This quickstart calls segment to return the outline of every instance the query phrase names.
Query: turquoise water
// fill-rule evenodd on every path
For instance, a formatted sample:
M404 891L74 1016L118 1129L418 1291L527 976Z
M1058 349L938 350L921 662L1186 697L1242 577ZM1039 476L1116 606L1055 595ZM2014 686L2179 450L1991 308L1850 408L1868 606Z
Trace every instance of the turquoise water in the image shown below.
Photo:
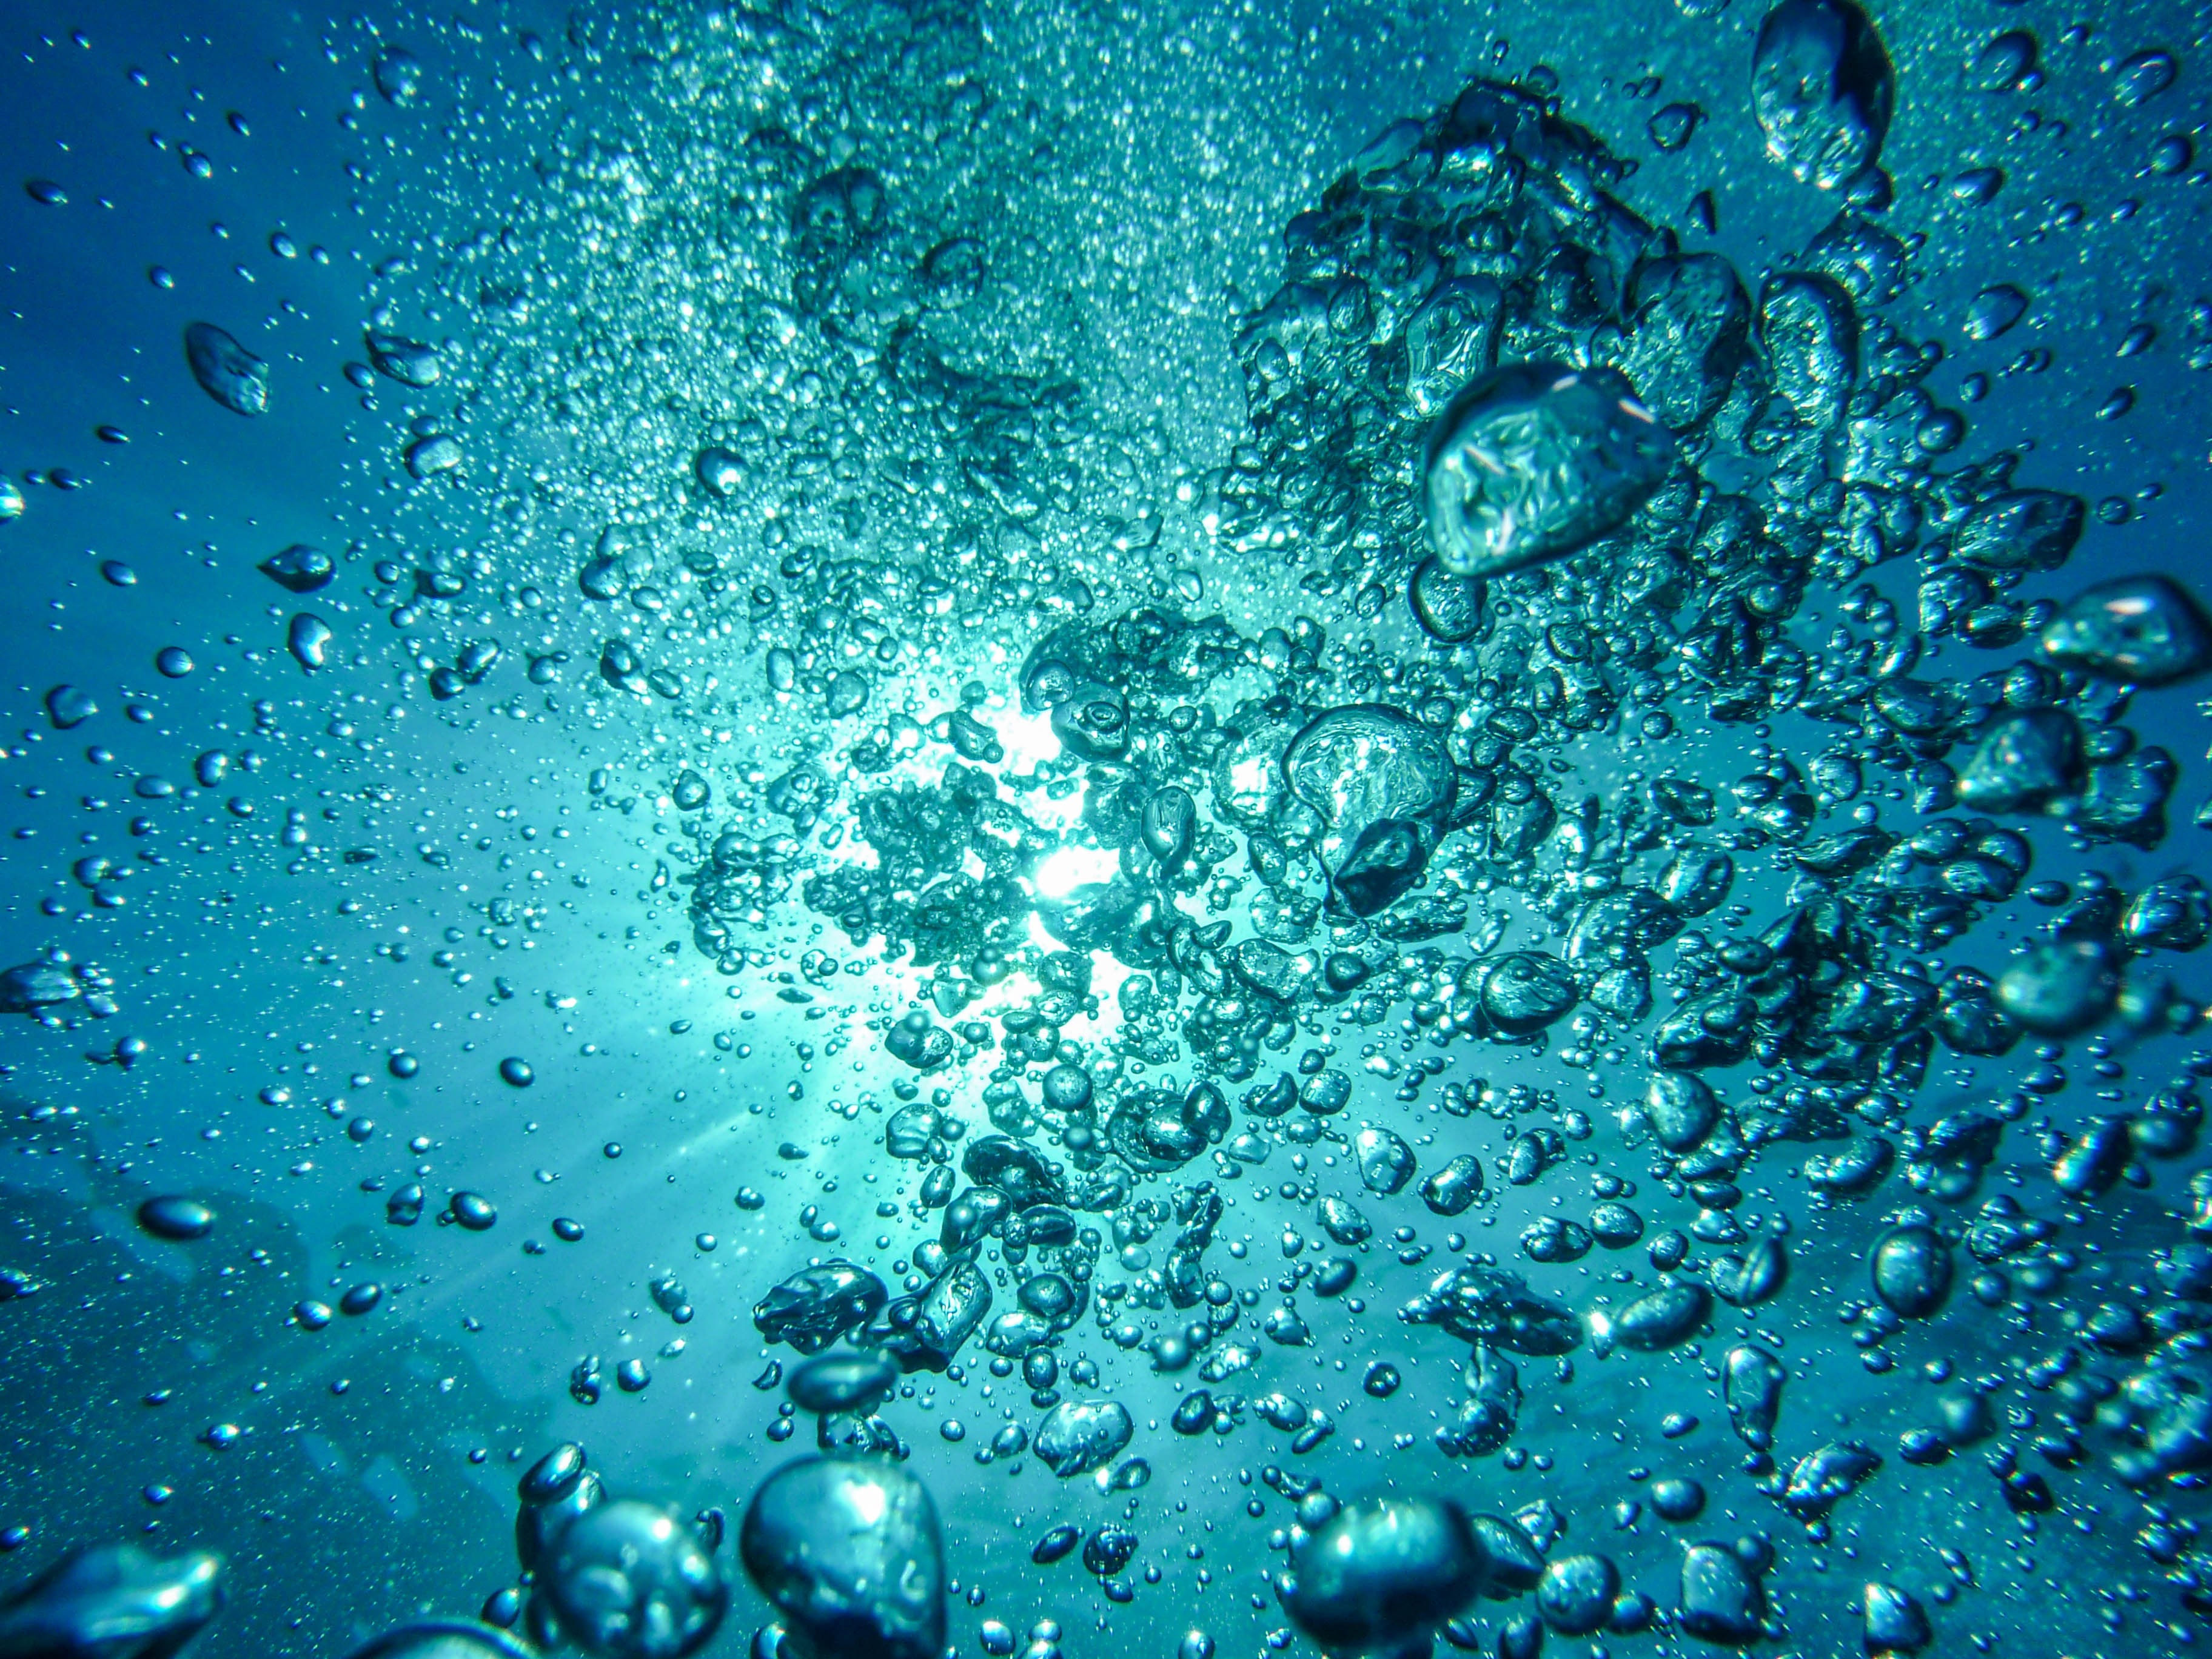
M1253 1653L2183 1653L2203 1639L2212 1200L2197 1152L2211 908L2198 861L2208 379L2201 17L2185 8L1678 3L1645 7L534 6L359 12L18 5L4 21L9 176L0 197L0 551L10 620L0 889L0 1649L29 1653L611 1654Z

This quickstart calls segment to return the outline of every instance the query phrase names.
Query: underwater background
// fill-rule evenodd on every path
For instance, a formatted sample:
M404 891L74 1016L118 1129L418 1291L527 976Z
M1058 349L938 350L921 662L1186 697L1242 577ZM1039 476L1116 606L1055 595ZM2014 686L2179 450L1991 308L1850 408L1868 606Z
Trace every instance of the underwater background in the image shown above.
M457 4L350 10L16 1L0 19L0 556L6 640L0 893L0 1650L15 1654L379 1654L859 1655L1346 1652L2167 1655L2212 1638L2203 1484L2212 1469L2212 1176L2197 1149L2208 999L2203 684L2212 339L2202 8L1668 0L1627 4Z

